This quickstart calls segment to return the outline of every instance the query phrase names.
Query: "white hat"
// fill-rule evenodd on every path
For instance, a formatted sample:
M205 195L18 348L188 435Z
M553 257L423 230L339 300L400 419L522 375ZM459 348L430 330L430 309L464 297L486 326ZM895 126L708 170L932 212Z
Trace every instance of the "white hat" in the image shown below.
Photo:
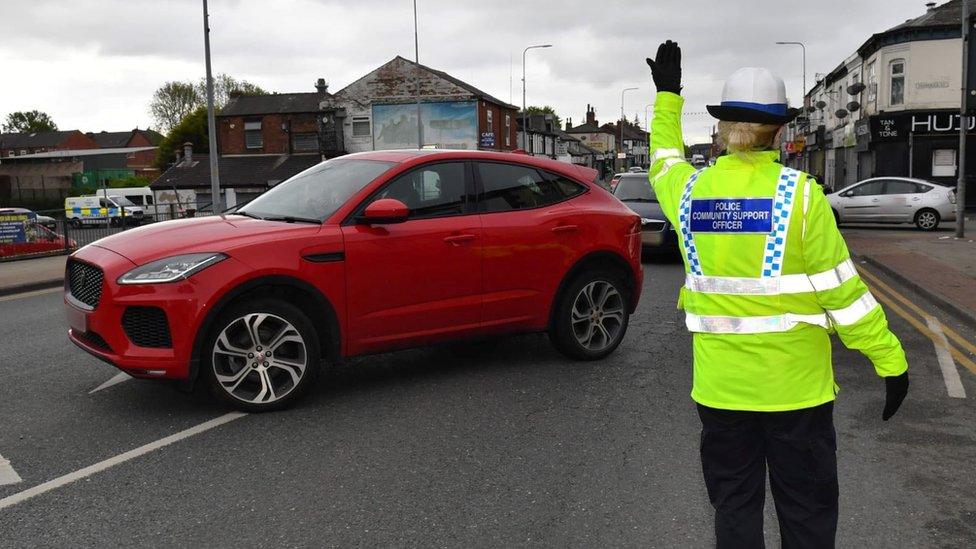
M793 119L800 111L794 108L788 108L784 81L765 68L747 67L738 70L729 77L724 84L721 105L707 105L708 112L720 120L769 124L783 124Z

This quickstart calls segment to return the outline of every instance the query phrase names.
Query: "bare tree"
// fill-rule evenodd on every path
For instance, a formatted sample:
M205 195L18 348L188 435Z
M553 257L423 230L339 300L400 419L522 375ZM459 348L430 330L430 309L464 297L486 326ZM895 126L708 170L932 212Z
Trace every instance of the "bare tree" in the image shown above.
M176 125L197 107L203 103L202 97L192 83L174 81L164 83L155 93L149 107L150 112L160 130L166 133Z
M238 80L224 73L214 76L214 104L216 109L221 109L229 100L233 94L248 95L264 95L269 93L257 85L244 80ZM202 104L205 104L206 92L206 79L202 78L196 86L197 92L201 99Z

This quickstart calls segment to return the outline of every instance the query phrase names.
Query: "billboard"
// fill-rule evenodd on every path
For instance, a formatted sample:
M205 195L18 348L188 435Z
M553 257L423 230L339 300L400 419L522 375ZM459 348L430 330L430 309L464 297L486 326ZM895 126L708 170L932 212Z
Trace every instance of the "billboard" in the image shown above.
M32 212L28 213L20 213L0 214L0 244L22 244L35 239L36 235L34 224L36 221L36 214Z
M475 150L478 148L477 102L440 102L438 103L422 103L420 111L422 123L422 139L424 146L448 149ZM374 150L379 150L417 148L417 104L376 104L372 105L373 135Z

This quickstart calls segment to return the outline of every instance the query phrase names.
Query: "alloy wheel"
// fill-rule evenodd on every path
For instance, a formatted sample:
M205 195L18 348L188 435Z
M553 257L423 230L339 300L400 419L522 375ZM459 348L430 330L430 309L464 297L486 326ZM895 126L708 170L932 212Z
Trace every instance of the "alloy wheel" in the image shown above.
M584 348L591 351L601 351L611 346L619 336L624 326L625 314L623 297L611 283L601 280L597 280L586 285L579 293L573 303L571 314L572 331L578 343Z
M918 215L917 222L921 228L926 230L934 228L938 223L938 219L936 214L929 211L922 212Z
M240 317L231 322L220 332L213 346L212 363L217 382L227 394L240 401L255 404L268 404L279 400L296 388L305 374L308 360L305 342L300 333L294 326L282 317L267 313L251 313Z

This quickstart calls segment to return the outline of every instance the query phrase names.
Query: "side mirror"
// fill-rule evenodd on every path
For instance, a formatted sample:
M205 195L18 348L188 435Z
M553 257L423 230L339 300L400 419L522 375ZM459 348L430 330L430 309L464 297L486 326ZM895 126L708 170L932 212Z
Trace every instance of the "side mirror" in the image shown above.
M407 220L409 213L407 206L400 201L395 199L386 198L377 200L368 205L362 214L357 218L357 222L368 224L388 224L401 223Z

